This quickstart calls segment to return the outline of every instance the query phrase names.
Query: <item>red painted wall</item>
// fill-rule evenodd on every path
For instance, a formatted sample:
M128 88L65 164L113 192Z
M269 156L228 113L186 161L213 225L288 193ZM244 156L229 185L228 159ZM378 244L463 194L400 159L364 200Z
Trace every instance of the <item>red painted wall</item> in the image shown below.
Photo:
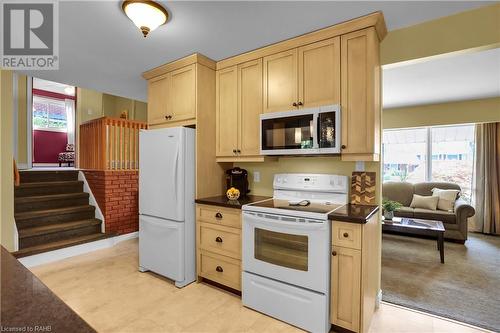
M67 142L67 133L63 132L55 132L39 130L33 130L33 141L34 153L33 162L38 163L58 163L58 154L65 151Z

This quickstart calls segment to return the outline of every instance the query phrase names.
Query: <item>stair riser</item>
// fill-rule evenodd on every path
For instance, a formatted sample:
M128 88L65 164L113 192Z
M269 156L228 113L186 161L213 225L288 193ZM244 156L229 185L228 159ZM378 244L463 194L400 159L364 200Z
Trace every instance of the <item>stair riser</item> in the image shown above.
M87 205L89 201L88 197L82 197L80 198L73 198L65 199L49 200L33 202L21 203L15 203L15 211L16 213L20 212L24 212L38 210L42 210L60 208L75 206L83 205Z
M28 247L35 246L61 240L68 239L73 237L84 236L98 233L102 230L100 224L98 224L79 228L80 229L75 229L53 233L45 234L37 236L22 238L20 240L20 250Z
M27 172L20 172L20 179L21 183L45 182L56 181L71 181L78 180L78 171L29 171Z
M83 182L78 184L65 185L53 186L47 186L28 188L23 188L15 187L15 197L37 196L40 195L62 194L67 193L76 193L83 192Z
M80 220L91 219L95 217L95 213L93 209L88 211L78 212L66 214L55 215L53 216L35 217L28 219L16 219L16 222L19 229L38 226L46 225L71 221L76 221Z

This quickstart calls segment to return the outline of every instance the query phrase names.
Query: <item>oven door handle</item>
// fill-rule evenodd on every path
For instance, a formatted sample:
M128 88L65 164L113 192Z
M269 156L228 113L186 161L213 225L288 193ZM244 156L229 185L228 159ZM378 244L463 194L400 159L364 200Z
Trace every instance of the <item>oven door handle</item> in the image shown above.
M254 213L248 212L243 212L244 216L243 221L252 225L256 223L276 227L290 227L294 229L303 230L317 230L326 229L328 221L308 222L287 222L282 220L265 217L271 214L259 213L262 216L258 216ZM289 218L294 218L292 217L286 217Z

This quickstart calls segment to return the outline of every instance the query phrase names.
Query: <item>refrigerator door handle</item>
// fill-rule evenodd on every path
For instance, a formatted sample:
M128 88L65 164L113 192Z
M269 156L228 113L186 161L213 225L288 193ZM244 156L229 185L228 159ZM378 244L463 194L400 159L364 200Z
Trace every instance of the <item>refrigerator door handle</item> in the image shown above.
M179 149L177 149L176 152L174 168L174 193L176 201L177 203L178 199L178 192L177 194L178 182L177 176L178 174L178 165L179 153Z

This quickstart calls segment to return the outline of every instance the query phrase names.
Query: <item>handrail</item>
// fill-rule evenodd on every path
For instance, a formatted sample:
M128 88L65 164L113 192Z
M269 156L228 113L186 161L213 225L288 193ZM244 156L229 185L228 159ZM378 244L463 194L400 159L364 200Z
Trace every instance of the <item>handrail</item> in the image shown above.
M139 130L148 128L145 122L122 119L122 118L101 117L81 124L79 135L80 138L79 167L83 169L108 170L138 170Z

